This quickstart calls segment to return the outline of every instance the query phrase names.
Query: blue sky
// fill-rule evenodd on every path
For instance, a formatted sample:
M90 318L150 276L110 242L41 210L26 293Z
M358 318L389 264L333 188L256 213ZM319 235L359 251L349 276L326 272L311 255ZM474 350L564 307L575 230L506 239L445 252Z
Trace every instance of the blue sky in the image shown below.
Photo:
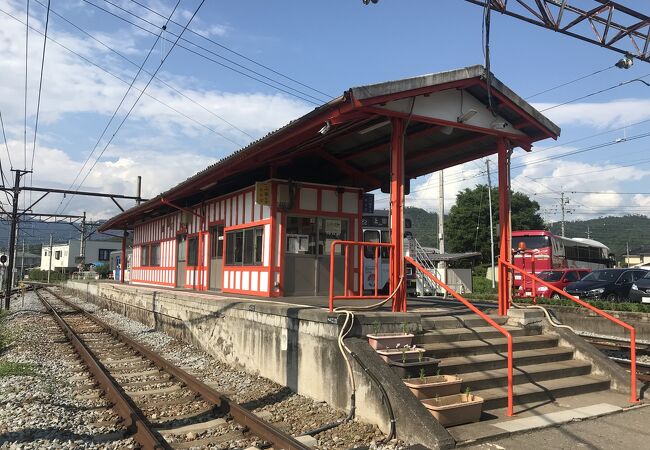
M360 0L335 0L326 2L252 1L222 2L207 0L189 27L208 36L216 42L326 94L339 96L348 87L484 63L481 42L482 8L461 0L383 0L377 5L364 6ZM144 196L155 195L243 145L300 116L328 97L281 77L189 33L183 36L211 51L210 58L225 57L304 92L293 96L227 69L178 47L168 56L157 77L145 91L157 100L144 95L86 180L81 189L133 193L136 175L143 175ZM650 159L647 148L650 138L623 139L650 132L650 88L637 82L544 112L563 129L559 142L541 142L530 155L518 149L513 160L513 186L540 202L545 220L557 220L560 191L564 191L571 200L572 218L590 218L609 214L650 213L650 182ZM114 74L110 75L48 40L47 44L38 137L35 153L33 185L69 187L79 172L82 180L95 159L80 170L129 85L113 76L130 82L138 69L52 13L47 35ZM497 14L492 14L492 72L523 98L614 64L622 55ZM14 167L24 168L23 129L25 25L0 11L0 106ZM94 3L154 31L151 26L102 0L53 0L51 9L140 65L156 37L90 5ZM629 71L612 68L578 82L530 99L541 110L650 73L650 64L637 61ZM30 167L43 35L31 30L29 50L28 127L28 163ZM458 190L486 182L482 161L447 170L446 204L448 210ZM64 209L68 213L87 211L93 218L107 218L117 212L111 202L74 198L69 204L53 197L42 202L44 210ZM437 208L437 176L418 178L407 203L429 209ZM128 0L109 1L160 26L164 19ZM39 31L44 29L46 0L30 0L30 24ZM26 0L0 0L0 8L24 22ZM200 1L182 0L173 20L185 24ZM171 44L158 43L144 69L153 72ZM171 0L138 0L166 16L177 2ZM132 91L109 131L109 137L139 92ZM622 139L618 144L570 156L564 153ZM648 2L625 0L624 4L650 15ZM143 88L149 77L141 73L134 87ZM8 170L7 152L0 148L3 167ZM181 28L170 23L168 31L176 34ZM573 1L577 4L592 5L593 0ZM101 141L95 156L105 147L106 138ZM180 116L157 99L184 114Z

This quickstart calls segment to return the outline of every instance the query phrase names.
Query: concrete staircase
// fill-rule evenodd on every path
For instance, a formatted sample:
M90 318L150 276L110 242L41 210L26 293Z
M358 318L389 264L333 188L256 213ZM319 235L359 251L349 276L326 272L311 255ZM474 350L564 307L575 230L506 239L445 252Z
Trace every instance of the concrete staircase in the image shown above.
M423 334L416 335L413 343L426 350L426 356L431 356L441 360L439 367L441 374L456 374L463 378L462 391L469 387L474 394L484 398L483 410L487 411L505 407L507 403L507 340L503 335L477 316L464 316L422 317ZM564 396L570 396L610 389L610 379L592 374L591 363L575 359L573 349L559 346L557 337L543 335L538 331L505 325L506 317L490 316L498 323L506 328L513 336L514 367L513 372L515 405L548 402Z

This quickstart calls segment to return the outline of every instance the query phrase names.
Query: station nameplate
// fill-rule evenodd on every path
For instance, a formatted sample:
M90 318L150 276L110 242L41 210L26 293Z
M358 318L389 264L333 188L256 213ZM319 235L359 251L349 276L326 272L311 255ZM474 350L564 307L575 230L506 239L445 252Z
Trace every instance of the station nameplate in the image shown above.
M260 205L265 205L270 206L272 201L272 188L270 182L266 181L267 182L255 182L255 202Z

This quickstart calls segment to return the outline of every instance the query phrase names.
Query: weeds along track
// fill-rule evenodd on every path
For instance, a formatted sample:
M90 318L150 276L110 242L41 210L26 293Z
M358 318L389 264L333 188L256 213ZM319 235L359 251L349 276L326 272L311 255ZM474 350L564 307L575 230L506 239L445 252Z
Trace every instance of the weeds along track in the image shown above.
M47 288L35 290L37 295L62 329L116 412L122 418L123 424L143 448L176 449L203 448L246 448L256 443L264 442L263 447L291 450L305 450L309 448L289 435L261 419L254 414L145 347Z

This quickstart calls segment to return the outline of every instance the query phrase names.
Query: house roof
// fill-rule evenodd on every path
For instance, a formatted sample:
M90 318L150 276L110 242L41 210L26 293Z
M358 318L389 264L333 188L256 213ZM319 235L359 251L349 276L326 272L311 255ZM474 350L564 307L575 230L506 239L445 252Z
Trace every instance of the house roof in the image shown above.
M515 145L529 150L535 141L559 137L559 128L492 75L487 78L485 68L478 65L455 70L369 85L350 88L340 96L211 165L165 192L108 220L98 230L128 229L141 220L165 214L174 210L167 201L184 208L270 178L356 187L369 191L385 186L390 180L390 160L391 118L405 119L405 176L409 179L496 153L498 137L506 137Z

